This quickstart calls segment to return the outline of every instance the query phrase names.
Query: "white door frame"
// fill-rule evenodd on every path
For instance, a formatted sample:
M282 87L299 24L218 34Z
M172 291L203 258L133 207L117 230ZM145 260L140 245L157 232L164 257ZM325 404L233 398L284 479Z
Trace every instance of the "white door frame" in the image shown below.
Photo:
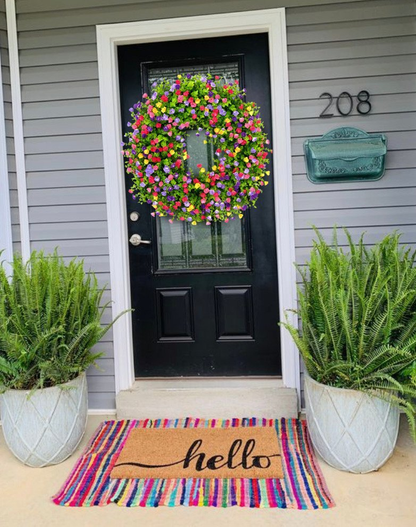
M124 169L120 143L122 138L117 56L117 47L121 45L248 34L268 32L269 42L273 138L273 166L275 197L275 210L278 272L280 319L284 317L284 310L296 306L296 273L293 265L295 254L292 182L286 26L284 8L253 11L104 25L97 25L98 62L108 222L111 283L114 316L131 306L128 239L126 216ZM116 392L130 388L134 381L134 367L131 316L123 316L114 327L114 348ZM282 383L288 387L300 389L299 358L297 350L287 331L281 328Z

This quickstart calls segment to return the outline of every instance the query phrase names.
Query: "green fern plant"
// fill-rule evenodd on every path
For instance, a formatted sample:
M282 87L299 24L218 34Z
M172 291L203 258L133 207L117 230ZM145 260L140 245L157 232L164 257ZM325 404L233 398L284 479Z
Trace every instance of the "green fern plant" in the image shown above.
M305 267L296 266L301 278L301 284L298 288L298 309L294 310L301 322L301 328L293 326L286 315L286 322L281 324L288 329L302 356L309 375L318 382L335 387L361 390L389 400L401 408L407 415L413 436L416 440L415 406L416 386L416 253L399 244L400 235L396 233L387 236L372 248L366 248L362 235L358 243L354 243L348 231L344 229L349 244L345 252L339 245L335 227L332 244L326 243L322 235L315 229L317 237Z
M41 252L33 252L28 262L24 263L20 255L15 255L11 267L11 276L0 264L0 392L9 389L31 390L63 384L75 378L93 364L103 354L91 352L91 348L100 341L122 313L110 324L102 326L100 321L103 313L109 302L101 306L104 290L99 288L94 273L85 273L82 261L71 260L67 265L56 252L51 255L45 255Z

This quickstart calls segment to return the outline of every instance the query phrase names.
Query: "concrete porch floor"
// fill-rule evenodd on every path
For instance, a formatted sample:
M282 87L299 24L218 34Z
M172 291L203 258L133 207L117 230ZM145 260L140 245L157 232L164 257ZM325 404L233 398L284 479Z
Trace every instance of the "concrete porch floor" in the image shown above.
M176 507L151 509L135 508L127 509L112 505L102 508L73 509L55 506L49 499L61 486L95 428L106 416L89 417L86 435L76 453L67 461L57 466L40 469L27 468L14 458L6 446L1 432L0 437L0 526L5 527L47 527L52 526L67 527L102 527L118 525L125 527L141 525L148 527L206 526L249 527L276 525L311 527L317 526L352 527L364 526L369 527L408 527L416 525L416 446L412 443L404 418L402 422L397 448L394 455L379 472L365 475L357 475L340 472L320 461L329 488L337 504L333 510L304 511L273 509L247 509L235 508L221 509Z

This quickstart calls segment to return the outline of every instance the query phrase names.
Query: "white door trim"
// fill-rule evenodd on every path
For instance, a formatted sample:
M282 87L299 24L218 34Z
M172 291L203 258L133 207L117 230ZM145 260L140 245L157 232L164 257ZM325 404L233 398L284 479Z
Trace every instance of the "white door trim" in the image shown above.
M13 256L12 233L10 198L7 152L4 105L3 86L2 64L0 55L0 190L0 251L2 251L0 261L10 262Z
M289 106L285 9L270 9L244 12L168 19L97 26L98 61L106 189L109 238L111 285L114 315L131 306L124 176L124 170L120 143L122 138L118 81L117 47L121 45L245 34L266 32L269 36L270 69L271 83L274 165L277 250L279 285L280 319L284 319L283 310L296 306L296 275L293 263L295 259ZM131 317L125 315L114 326L115 369L116 392L130 388L134 381L134 367ZM296 348L287 331L281 328L282 375L284 386L300 389L299 356Z
M28 260L30 256L30 240L27 187L25 156L21 89L19 55L16 16L15 0L5 0L6 12L10 70L10 75L12 107L14 146L19 214L21 253L24 260Z

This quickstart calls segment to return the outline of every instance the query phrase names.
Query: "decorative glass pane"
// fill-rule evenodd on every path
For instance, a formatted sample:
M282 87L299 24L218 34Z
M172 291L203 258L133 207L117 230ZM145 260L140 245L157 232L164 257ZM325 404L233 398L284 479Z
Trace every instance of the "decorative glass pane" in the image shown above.
M158 269L167 271L182 270L230 268L248 268L246 230L244 218L232 220L228 223L214 223L210 225L200 224L193 226L189 223L175 221L171 224L166 217L156 218L157 230L158 258ZM157 68L148 67L148 85L146 92L153 83L159 83L163 80L175 80L178 74L204 74L218 75L228 83L239 80L239 66L238 61L222 63L195 65L189 65L181 67ZM204 144L205 134L197 135L197 130L190 130L187 135L187 151L189 155L187 162L188 169L195 174L199 173L197 163L209 168L213 163L214 155L212 144Z
M223 256L227 255L227 256L231 257L233 255L239 255L244 253L242 232L240 222L235 220L228 223L222 223L221 226L222 235L221 239L222 243L221 250Z
M157 217L158 259L158 270L181 270L227 268L248 268L247 259L245 224L244 218L232 220L228 223L214 223L210 225L198 224L194 226L189 223L175 221L171 224L166 217Z
M190 130L186 135L186 149L189 157L187 160L187 169L191 171L192 174L199 174L198 164L200 164L207 169L213 165L214 155L212 143L204 143L205 139L205 135L202 131L200 135L197 130Z
M198 74L205 75L210 74L214 76L217 75L223 79L225 83L231 83L239 79L239 66L237 61L232 62L228 62L212 64L192 65L173 67L165 68L167 67L157 68L149 67L147 71L148 73L148 84L149 88L155 81L158 85L163 80L168 80L173 81L177 79L177 75L180 74L184 75L189 74L194 75Z

